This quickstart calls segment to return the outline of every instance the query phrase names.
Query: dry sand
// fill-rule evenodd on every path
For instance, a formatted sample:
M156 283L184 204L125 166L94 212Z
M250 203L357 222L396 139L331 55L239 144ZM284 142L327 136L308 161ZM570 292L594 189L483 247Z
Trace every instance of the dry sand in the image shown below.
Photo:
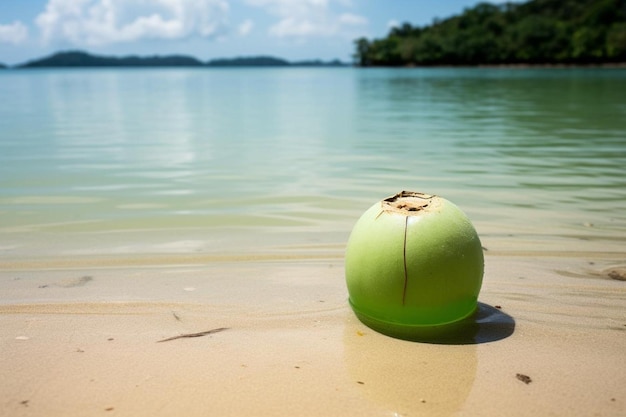
M624 253L487 252L477 336L449 344L430 344L401 341L378 334L358 322L348 306L340 251L318 256L261 255L246 257L161 256L0 261L0 370L0 416L13 416L364 416L626 416L626 282L609 278L607 268L624 266ZM172 336L228 328L212 334L157 342Z

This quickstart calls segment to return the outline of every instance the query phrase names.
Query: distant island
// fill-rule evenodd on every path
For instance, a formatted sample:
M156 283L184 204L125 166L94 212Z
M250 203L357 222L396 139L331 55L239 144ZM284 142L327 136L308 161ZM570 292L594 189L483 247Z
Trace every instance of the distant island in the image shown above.
M326 62L318 60L290 62L283 59L267 56L227 58L214 59L206 62L201 61L193 57L181 55L155 56L142 57L138 56L130 56L120 57L95 55L82 51L63 51L44 58L34 60L15 66L15 68L31 69L36 68L61 68L84 67L275 67L298 66L344 66L349 65L337 60Z
M277 67L288 66L291 64L284 59L267 56L259 56L255 57L243 57L226 59L228 58L223 58L211 60L206 63L207 66L220 67L236 67L251 66L260 67L258 66Z
M542 65L549 64L574 65L626 63L626 0L533 0L522 3L509 2L500 4L481 3L465 10L462 14L435 21L430 25L419 27L408 23L392 28L386 38L369 40L364 37L356 40L354 58L356 64L363 67L374 66L511 65Z
M218 67L224 66L225 67L256 66L271 66L275 67L286 66L345 66L349 65L338 60L326 61L317 60L303 61L292 61L292 62L279 58L268 56L259 56L255 57L223 58L208 61L205 65L209 66Z

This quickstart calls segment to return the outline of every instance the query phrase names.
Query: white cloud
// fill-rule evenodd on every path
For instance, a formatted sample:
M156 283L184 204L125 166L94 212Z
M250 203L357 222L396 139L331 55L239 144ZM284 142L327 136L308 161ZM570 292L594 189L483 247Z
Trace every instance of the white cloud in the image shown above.
M0 43L7 43L20 44L28 38L28 28L24 24L19 21L12 22L14 23L4 25L0 25Z
M339 22L342 24L356 26L365 25L368 23L367 19L361 16L352 14L350 13L344 13L339 16Z
M248 19L247 19L238 26L238 32L241 36L245 36L249 34L253 28L254 24L252 20Z
M387 27L390 29L395 28L399 28L401 25L399 21L395 20L391 20L387 22Z
M103 45L112 43L127 42L143 39L179 39L197 35L204 37L220 36L227 24L228 4L227 0L49 0L44 11L36 19L36 23L40 27L44 42L65 41L79 45Z
M269 34L278 37L307 37L311 36L326 37L348 34L356 28L360 28L367 24L367 18L349 13L338 14L333 10L335 5L349 7L352 3L347 0L247 0L248 4L262 8L272 15L278 18L278 22L269 28Z

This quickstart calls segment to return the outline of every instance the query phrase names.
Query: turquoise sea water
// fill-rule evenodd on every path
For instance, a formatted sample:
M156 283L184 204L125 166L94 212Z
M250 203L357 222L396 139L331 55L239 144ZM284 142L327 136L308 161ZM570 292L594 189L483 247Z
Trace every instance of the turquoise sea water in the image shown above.
M623 251L626 240L626 69L430 69L276 68L272 69L153 69L7 70L0 73L0 258L64 255L160 252L218 253L327 250L340 252L357 217L373 203L403 189L438 194L455 202L471 217L487 249L606 251Z

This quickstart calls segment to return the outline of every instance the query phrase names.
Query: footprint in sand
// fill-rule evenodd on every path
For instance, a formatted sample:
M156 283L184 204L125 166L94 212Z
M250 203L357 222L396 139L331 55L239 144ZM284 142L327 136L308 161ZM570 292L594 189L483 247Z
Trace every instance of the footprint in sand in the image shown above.
M610 278L615 280L622 281L626 281L626 267L624 266L616 266L618 267L614 267L606 269L605 272Z

